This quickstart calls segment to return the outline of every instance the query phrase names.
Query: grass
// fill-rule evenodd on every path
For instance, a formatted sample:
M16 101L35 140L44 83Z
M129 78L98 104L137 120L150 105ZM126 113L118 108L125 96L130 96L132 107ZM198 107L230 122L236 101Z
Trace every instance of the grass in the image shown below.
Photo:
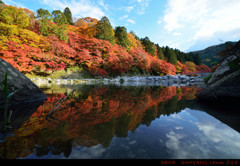
M4 77L3 84L0 83L0 87L3 91L4 95L4 120L3 127L3 131L6 131L7 129L7 118L8 108L8 104L12 96L19 91L21 90L18 90L9 94L8 88L7 77L7 73L5 73Z
M231 62L228 63L230 64L228 64L230 68L230 70L235 70L240 69L240 58L237 58Z
M211 79L212 75L213 74L209 74L208 76L204 78L204 81L207 85L207 82Z

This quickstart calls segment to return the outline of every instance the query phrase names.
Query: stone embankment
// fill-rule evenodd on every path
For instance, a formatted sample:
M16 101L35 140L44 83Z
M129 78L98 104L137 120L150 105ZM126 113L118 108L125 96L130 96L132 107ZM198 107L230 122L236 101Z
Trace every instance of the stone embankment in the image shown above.
M71 84L92 84L101 83L106 85L115 84L113 85L130 86L139 86L143 85L158 86L185 86L193 84L196 84L204 86L204 83L203 78L204 78L208 75L207 73L200 76L192 77L191 77L184 75L180 75L172 76L174 75L158 76L134 76L130 77L126 76L119 77L108 79L110 78L98 79L54 79L48 78L44 79L36 78L30 79L38 85L44 85L53 83L54 84L66 84L64 85Z

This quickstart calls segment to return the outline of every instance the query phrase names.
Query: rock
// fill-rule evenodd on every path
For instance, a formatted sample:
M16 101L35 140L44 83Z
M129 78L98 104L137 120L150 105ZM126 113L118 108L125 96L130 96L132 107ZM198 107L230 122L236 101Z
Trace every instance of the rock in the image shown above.
M197 95L199 101L212 102L219 102L219 104L224 103L228 103L239 102L240 100L240 70L237 71L219 80L213 84L208 86L206 89Z
M230 66L228 64L233 61L238 57L234 55L231 56L227 57L220 65L216 70L209 81L208 80L208 84L211 84L216 81L222 78L227 74L224 74L230 70Z
M211 102L216 102L219 104L225 104L229 103L234 104L238 104L240 100L240 64L239 66L240 58L240 42L238 42L233 48L230 52L231 54L223 59L219 66L216 70L212 75L211 79L208 81L206 89L205 89L197 95L198 101ZM233 62L236 64L233 69L230 67Z
M10 106L21 104L37 102L46 100L46 95L29 79L23 74L13 67L8 63L0 58L0 83L3 83L4 78L4 74L7 73L8 77L7 76L8 79L7 80L9 88L9 94L20 89L20 91L13 95L9 103ZM3 107L4 103L4 94L2 89L0 89L0 107Z

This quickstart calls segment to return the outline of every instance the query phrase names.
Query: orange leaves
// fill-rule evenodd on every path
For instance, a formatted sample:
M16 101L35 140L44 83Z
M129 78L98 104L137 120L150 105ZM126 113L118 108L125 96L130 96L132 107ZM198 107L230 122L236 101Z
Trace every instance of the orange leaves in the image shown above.
M203 65L196 66L196 70L199 72L211 72L211 69L207 66L203 64Z
M74 31L80 34L80 35L90 37L88 38L93 38L95 36L96 32L96 27L98 20L90 17L84 17L86 18L81 18L77 20L76 25L79 28Z

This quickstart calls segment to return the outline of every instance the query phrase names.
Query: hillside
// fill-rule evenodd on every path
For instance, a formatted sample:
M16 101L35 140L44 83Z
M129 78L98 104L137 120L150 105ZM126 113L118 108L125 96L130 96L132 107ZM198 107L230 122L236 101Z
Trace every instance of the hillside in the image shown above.
M162 47L150 41L148 37L141 39L133 32L128 33L126 27L116 27L113 29L110 22L106 16L99 20L88 17L78 19L74 24L72 20L71 12L68 7L63 12L59 10L55 10L50 14L48 10L40 9L36 13L26 9L0 4L0 57L12 65L21 72L30 77L48 77L53 76L57 78L69 77L73 76L78 77L112 77L120 75L136 75L140 74L155 75L174 75L179 73L204 72L211 71L206 65L197 65L187 57L188 55L176 49L166 47Z
M237 43L236 42L232 42L228 41L229 42L226 42L222 44L217 45L206 48L207 49L191 52L194 54L199 54L200 57L203 63L210 67L212 67L220 61L221 59L218 55L219 52L226 49L230 46L232 46Z

